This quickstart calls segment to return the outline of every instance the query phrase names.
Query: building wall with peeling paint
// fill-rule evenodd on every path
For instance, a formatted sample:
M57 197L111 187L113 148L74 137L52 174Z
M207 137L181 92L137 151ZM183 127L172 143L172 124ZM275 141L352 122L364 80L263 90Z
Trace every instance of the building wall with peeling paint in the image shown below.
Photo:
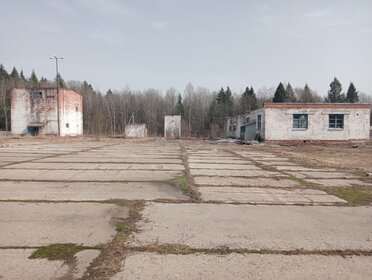
M167 138L180 138L181 136L181 115L166 115L164 118L164 137Z
M56 89L49 88L47 89L13 89L11 95L11 128L12 134L16 134L21 135L28 134L32 131L37 130L37 134L42 135L58 135L57 108ZM83 134L82 96L74 91L61 89L59 92L60 129L61 136L74 136Z
M330 103L316 104L306 103L302 104L298 103L266 103L263 108L244 115L227 119L227 135L231 137L240 138L243 140L249 140L257 138L258 133L261 139L272 141L300 141L304 140L327 141L368 140L370 137L370 119L371 105L367 104L336 104ZM343 115L343 128L334 128L330 127L330 115ZM294 127L294 115L306 115L307 121L306 127L300 128ZM244 122L240 127L234 130L234 126L242 123L243 118Z
M265 124L265 140L309 140L332 141L359 140L369 140L370 116L370 105L360 104L314 104L311 107L311 104L296 106L292 104L274 105L269 104L264 106ZM307 128L295 128L293 124L294 115L307 115ZM331 128L329 124L330 115L343 115L343 128Z

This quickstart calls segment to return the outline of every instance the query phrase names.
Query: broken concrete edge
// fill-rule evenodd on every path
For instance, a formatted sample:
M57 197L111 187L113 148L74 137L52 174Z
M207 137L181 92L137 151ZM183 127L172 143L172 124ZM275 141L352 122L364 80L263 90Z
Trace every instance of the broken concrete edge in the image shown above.
M223 246L216 248L194 248L187 245L181 244L157 243L153 243L148 245L142 246L127 246L128 253L144 252L151 253L155 253L163 255L168 254L183 255L187 255L201 253L213 255L224 255L233 253L244 254L265 254L288 255L321 255L330 256L334 255L341 256L372 256L372 250L305 250L301 248L293 250L279 250L257 249L248 249L244 248L234 249L230 248L227 246Z
M116 227L117 232L112 241L106 244L102 245L100 255L92 261L81 279L83 280L96 279L108 279L120 271L122 263L128 254L128 250L125 243L131 234L138 232L137 223L141 220L142 216L141 212L143 211L146 203L143 201L116 201L115 204L129 208L129 214L127 218L122 220ZM122 230L117 230L121 228Z

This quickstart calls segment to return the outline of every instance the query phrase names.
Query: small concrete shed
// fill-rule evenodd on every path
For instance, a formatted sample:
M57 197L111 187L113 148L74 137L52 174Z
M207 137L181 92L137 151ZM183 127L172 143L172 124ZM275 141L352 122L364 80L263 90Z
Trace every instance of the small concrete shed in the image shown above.
M164 122L164 137L167 138L180 138L181 136L181 115L165 115Z

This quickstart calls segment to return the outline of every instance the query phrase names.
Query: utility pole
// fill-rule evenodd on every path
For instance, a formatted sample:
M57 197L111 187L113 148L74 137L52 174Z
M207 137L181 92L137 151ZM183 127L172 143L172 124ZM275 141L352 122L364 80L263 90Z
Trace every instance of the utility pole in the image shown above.
M57 118L58 132L58 136L60 136L60 118L59 101L59 79L58 64L58 60L61 59L65 59L62 57L52 56L54 57L50 57L50 59L54 59L55 60L56 70L56 89L57 107Z

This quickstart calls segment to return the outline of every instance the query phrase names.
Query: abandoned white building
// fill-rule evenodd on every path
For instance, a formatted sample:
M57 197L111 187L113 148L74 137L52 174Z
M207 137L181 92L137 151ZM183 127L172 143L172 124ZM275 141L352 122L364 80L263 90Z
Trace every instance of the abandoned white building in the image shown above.
M146 138L147 136L147 132L146 125L144 124L135 124L131 123L133 124L126 124L125 126L125 130L124 134L126 138Z
M57 91L53 88L45 89L13 89L11 93L11 134L22 135L28 134L33 135L57 135L60 130L60 136L75 136L83 134L82 97L80 94L72 90L60 89L58 95L58 103L57 100ZM60 109L57 112L57 103Z
M371 104L327 103L266 103L263 108L251 112L245 115L240 115L234 118L227 118L227 136L244 140L250 140L254 139L258 140L275 141L296 141L300 140L329 141L366 140L370 138L370 124Z
M165 115L164 120L164 137L167 138L180 138L181 136L181 115Z

